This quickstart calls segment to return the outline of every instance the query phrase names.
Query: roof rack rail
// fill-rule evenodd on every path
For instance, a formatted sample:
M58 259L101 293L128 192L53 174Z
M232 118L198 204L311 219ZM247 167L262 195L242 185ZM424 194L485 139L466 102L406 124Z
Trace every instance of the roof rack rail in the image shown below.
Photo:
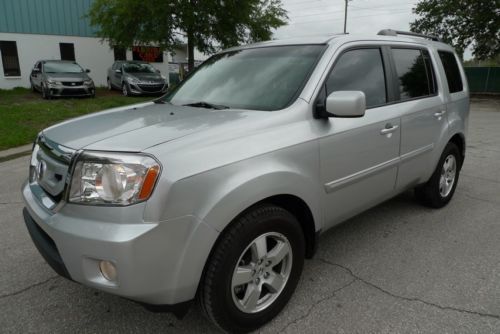
M411 32L401 31L390 29L384 29L380 31L379 30L378 35L391 36L403 35L410 36L419 37L428 39L439 42L443 41L439 38L435 36Z

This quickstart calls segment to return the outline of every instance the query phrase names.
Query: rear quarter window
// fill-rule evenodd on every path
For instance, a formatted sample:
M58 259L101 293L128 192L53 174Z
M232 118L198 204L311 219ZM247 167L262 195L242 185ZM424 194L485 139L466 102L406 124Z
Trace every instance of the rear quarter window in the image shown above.
M455 56L452 52L444 51L438 51L439 56L441 60L445 72L450 93L453 93L463 91L463 84L458 64Z

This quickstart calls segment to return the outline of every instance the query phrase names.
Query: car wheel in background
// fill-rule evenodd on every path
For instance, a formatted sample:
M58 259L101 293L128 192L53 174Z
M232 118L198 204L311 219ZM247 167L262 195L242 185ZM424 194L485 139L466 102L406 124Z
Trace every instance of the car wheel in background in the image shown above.
M41 87L41 91L43 100L44 99L50 100L52 96L51 95L49 90L48 92L48 90L42 82Z
M200 286L199 301L207 317L226 332L248 332L258 328L272 319L282 310L294 292L302 271L305 253L305 242L301 226L295 217L283 208L272 205L259 205L248 210L235 220L223 233L216 244L206 265L205 270Z
M125 96L129 96L130 94L130 92L127 84L125 83L123 83L122 86L122 94Z
M435 171L427 183L424 184L415 188L415 195L420 202L426 206L437 208L444 207L452 198L456 188L462 163L461 153L455 144L450 142L446 146L441 156Z

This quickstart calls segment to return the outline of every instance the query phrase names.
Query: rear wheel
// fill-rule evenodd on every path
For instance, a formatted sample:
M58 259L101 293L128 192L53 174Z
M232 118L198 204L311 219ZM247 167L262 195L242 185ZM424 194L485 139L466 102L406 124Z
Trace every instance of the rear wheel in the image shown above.
M446 205L452 198L456 188L458 181L462 160L460 152L455 143L448 143L443 152L435 171L427 183L416 188L415 193L418 200L424 205L435 208L440 208Z
M284 209L271 205L262 205L249 210L238 218L221 237L207 263L204 276L200 286L200 302L207 317L224 330L230 332L248 332L258 328L276 316L284 307L294 292L302 271L305 251L304 237L299 223L294 216Z

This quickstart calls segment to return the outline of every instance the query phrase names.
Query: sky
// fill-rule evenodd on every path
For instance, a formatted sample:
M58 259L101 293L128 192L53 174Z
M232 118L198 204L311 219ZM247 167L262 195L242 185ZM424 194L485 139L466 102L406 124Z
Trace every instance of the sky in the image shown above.
M291 37L307 36L313 34L338 33L343 32L345 0L282 0L285 9L288 11L289 21L288 25L280 28L275 32L274 37L279 39ZM416 6L417 1L400 0L350 0L348 7L347 32L354 34L375 34L380 30L388 28L399 30L409 30L409 23L413 21L416 17L412 12L412 8Z
M345 0L282 0L283 6L288 12L289 20L288 25L278 28L274 33L273 38L281 39L320 34L343 33ZM412 10L419 0L349 0L348 5L347 32L351 34L376 34L383 29L410 31L410 22L414 21L416 17ZM465 50L464 59L471 59L471 54L470 50Z

